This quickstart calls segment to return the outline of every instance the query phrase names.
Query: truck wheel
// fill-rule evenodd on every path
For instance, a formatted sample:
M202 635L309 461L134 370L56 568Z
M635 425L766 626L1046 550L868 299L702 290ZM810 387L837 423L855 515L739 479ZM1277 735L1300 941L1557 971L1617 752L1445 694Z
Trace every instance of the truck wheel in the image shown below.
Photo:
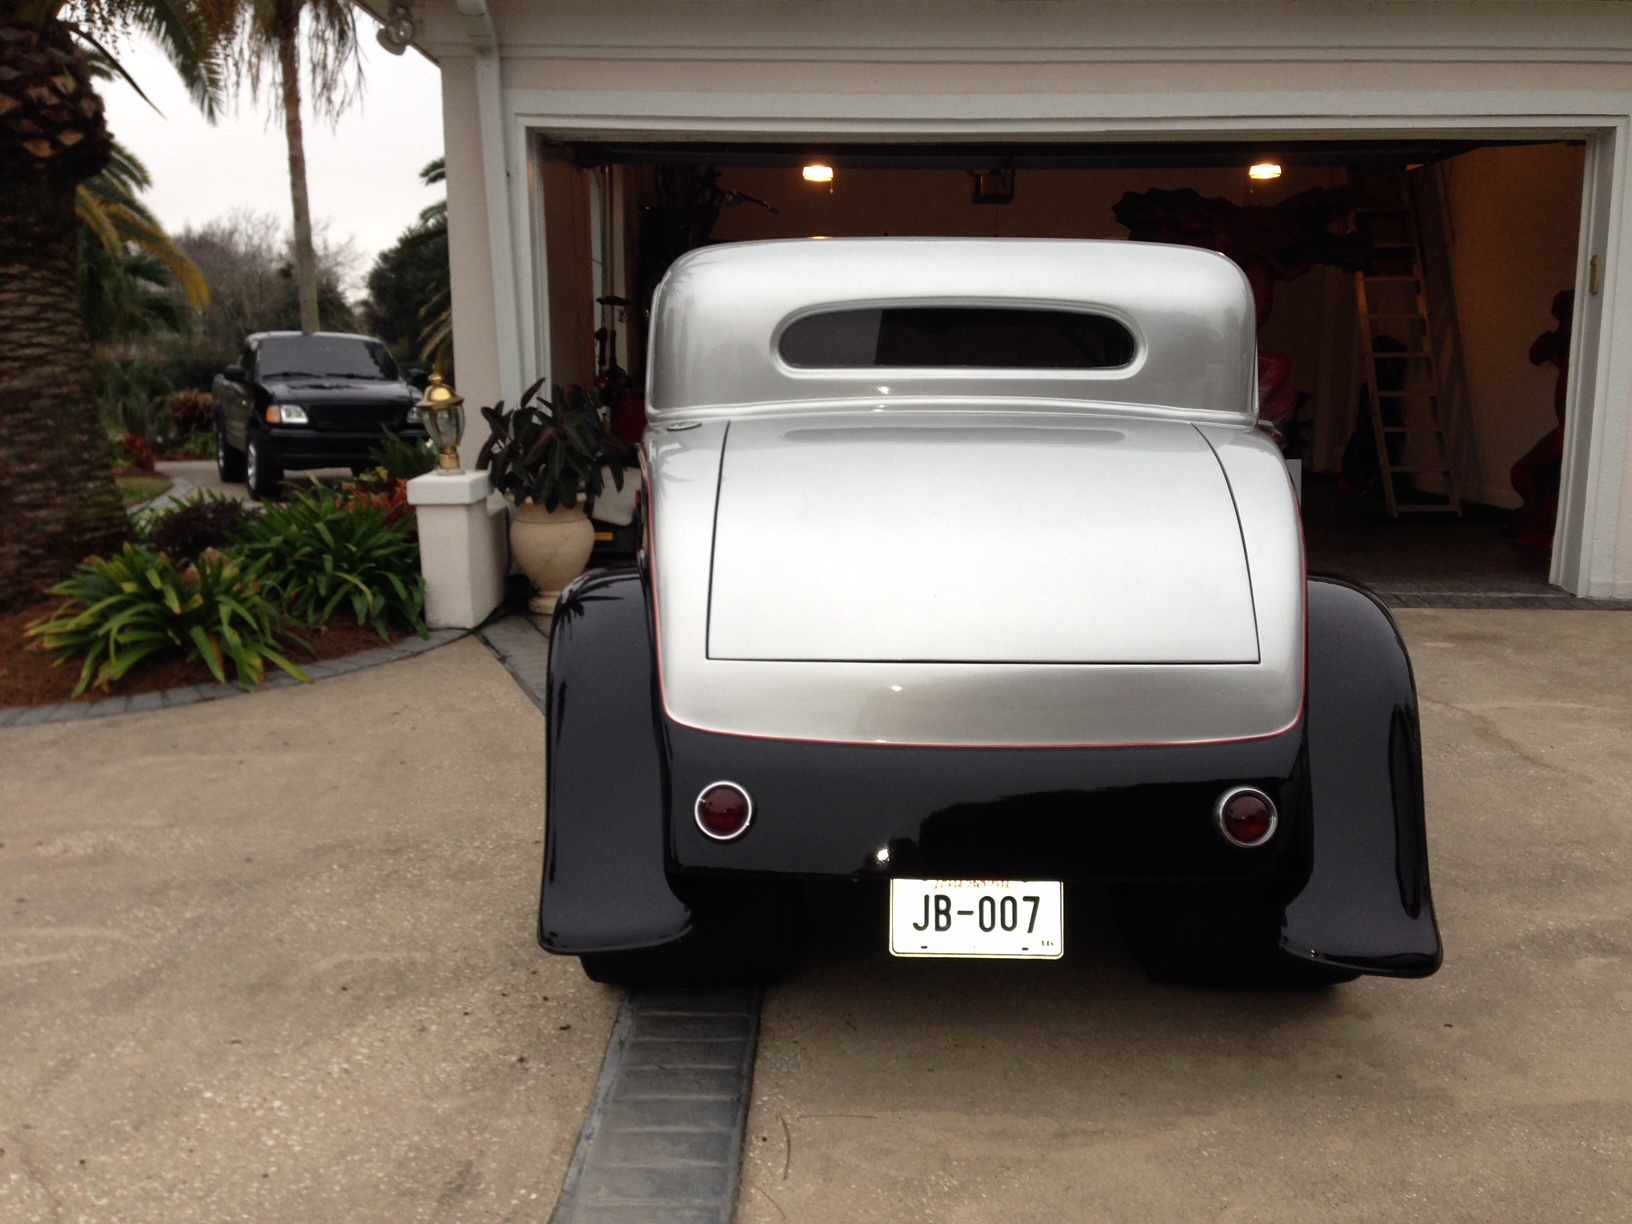
M1124 884L1113 889L1112 898L1119 927L1142 968L1152 979L1172 984L1215 987L1323 986L1355 980L1358 972L1315 963L1291 955L1280 948L1280 923L1288 897L1286 888L1252 884L1176 883Z
M280 467L271 462L265 453L264 443L259 432L251 432L248 437L245 461L245 479L249 494L252 499L259 501L275 497L283 478L283 473Z
M800 911L796 889L781 882L710 882L707 886L691 889L693 929L679 940L655 948L581 955L583 970L592 981L629 988L761 986L777 979L797 951Z
M215 429L215 445L218 476L223 483L238 483L245 481L245 455L228 444L222 423L218 420Z

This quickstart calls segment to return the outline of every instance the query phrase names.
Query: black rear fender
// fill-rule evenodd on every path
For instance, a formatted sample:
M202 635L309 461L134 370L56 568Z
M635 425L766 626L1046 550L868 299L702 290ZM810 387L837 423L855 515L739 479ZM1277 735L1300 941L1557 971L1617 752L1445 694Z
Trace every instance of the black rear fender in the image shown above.
M666 775L655 703L654 653L642 575L632 568L590 572L570 586L558 601L551 638L548 701L545 855L539 917L539 942L551 952L579 954L655 946L682 937L691 927L691 910L672 892L665 871L664 830Z
M1312 809L1313 870L1307 885L1286 908L1281 947L1302 958L1372 974L1425 977L1439 969L1443 956L1430 893L1417 704L1410 662L1396 623L1381 602L1364 589L1331 579L1311 578L1308 584L1308 743Z

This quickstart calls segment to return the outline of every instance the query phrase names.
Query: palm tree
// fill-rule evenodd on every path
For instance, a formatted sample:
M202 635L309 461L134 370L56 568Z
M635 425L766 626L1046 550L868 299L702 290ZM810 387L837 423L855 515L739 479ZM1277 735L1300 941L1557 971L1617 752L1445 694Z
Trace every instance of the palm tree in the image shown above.
M78 0L74 20L65 19L65 0L10 0L0 8L0 338L0 583L0 608L22 604L68 572L88 551L111 548L129 531L113 481L95 402L91 346L78 291L80 220L76 212L77 188L107 166L113 151L87 49L136 31L156 39L197 101L212 116L221 87L218 0Z
M235 5L237 30L236 77L257 97L269 72L277 82L276 106L283 119L287 144L293 215L294 260L301 329L308 333L319 329L317 263L313 243L301 113L302 93L301 64L303 16L306 22L304 43L311 110L316 117L334 120L360 89L361 80L354 13L350 0L218 0Z

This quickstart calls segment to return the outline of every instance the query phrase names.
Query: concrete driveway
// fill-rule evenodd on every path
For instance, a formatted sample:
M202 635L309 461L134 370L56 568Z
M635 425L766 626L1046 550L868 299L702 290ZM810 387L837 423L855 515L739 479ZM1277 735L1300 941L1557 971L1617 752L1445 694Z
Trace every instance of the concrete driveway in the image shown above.
M171 478L174 483L170 490L148 504L149 508L158 508L182 499L200 489L243 501L248 501L248 490L242 482L226 483L219 478L214 459L202 460L180 460L159 462L155 467L158 472ZM350 478L350 470L343 467L290 473L289 480L299 486L311 480L336 481Z
M482 644L468 638L403 663L229 702L110 719L0 731L0 1221L417 1221L547 1220L570 1158L620 998L537 948L534 937L542 816L542 719Z
M1448 956L1442 973L1421 983L1366 979L1324 992L1228 993L1157 987L1139 976L1091 894L1060 964L893 961L883 953L882 903L831 889L809 914L823 935L813 956L766 1000L738 1219L744 1224L790 1221L1119 1221L1629 1221L1632 1204L1632 616L1611 612L1414 611L1401 613L1421 688L1434 890Z
M1435 893L1447 947L1446 969L1426 982L1363 981L1324 992L1232 993L1158 988L1137 975L1092 891L1075 913L1064 963L895 962L882 953L882 898L841 883L811 897L812 952L766 1000L738 1214L740 1221L1604 1220L1632 1217L1632 618L1618 612L1403 612L1422 691ZM484 648L469 639L403 663L233 702L90 722L0 730L0 1221L547 1220L562 1181L619 1000L532 943L541 814L540 716Z

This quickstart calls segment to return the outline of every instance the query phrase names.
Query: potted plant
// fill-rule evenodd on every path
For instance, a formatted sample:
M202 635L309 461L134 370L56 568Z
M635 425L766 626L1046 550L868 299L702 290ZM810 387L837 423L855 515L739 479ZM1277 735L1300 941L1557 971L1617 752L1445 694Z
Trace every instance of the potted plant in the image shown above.
M584 510L585 502L600 494L608 471L619 490L624 482L621 466L609 462L622 447L606 428L593 396L581 386L554 387L549 400L537 395L545 380L541 379L523 393L518 407L507 414L502 403L480 409L492 432L478 459L477 468L489 470L491 485L518 508L510 527L511 554L539 592L528 605L536 614L552 614L561 590L584 569L594 545L594 530Z

